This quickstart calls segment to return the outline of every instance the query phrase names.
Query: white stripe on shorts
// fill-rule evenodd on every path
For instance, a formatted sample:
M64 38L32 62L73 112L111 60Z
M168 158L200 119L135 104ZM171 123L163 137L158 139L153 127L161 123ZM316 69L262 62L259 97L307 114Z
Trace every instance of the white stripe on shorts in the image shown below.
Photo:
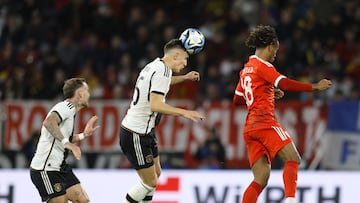
M138 164L140 165L144 165L145 163L143 156L143 155L140 142L140 136L138 134L134 133L133 133L133 139L135 152L137 159Z
M46 171L41 171L40 173L44 184L46 189L47 193L50 194L54 193L53 189L51 185L51 183L47 174Z

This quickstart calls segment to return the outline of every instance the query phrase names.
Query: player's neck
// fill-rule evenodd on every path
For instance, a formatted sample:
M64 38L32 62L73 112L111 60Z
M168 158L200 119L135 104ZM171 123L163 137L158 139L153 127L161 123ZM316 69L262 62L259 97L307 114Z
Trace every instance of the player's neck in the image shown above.
M265 49L258 49L255 51L255 55L261 59L265 61L269 61L268 53L267 53Z
M80 103L80 102L75 99L77 98L69 98L71 99L67 99L67 101L75 106L76 110L77 111L78 111L83 108L85 107Z
M166 55L163 57L159 59L168 67L171 68L171 65L167 56Z

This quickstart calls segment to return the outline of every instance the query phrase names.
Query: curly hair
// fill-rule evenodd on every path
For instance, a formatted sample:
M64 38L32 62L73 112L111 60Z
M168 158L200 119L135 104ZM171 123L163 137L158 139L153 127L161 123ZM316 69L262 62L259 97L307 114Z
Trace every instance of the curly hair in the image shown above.
M268 25L258 25L250 34L248 38L246 39L245 44L247 46L251 48L263 48L269 45L271 45L277 43L278 39L276 32L274 28Z

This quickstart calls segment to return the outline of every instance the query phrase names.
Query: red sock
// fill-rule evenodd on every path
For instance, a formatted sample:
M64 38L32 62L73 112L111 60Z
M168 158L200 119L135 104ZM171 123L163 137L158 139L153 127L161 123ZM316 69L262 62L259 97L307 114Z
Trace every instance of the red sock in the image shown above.
M285 164L283 171L283 178L285 193L285 197L295 197L296 190L297 184L298 171L299 163L295 161L287 161Z
M262 192L263 188L262 186L254 181L247 187L247 188L244 193L244 194L243 198L242 203L256 203L257 199L261 192Z

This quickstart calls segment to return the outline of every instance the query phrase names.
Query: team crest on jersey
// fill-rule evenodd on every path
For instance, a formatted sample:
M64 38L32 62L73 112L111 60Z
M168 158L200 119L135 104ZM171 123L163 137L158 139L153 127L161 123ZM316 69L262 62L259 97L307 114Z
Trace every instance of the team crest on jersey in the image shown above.
M147 155L145 158L146 163L151 163L153 160L153 156L151 155Z
M60 192L62 189L61 183L57 183L53 185L53 187L56 192Z

